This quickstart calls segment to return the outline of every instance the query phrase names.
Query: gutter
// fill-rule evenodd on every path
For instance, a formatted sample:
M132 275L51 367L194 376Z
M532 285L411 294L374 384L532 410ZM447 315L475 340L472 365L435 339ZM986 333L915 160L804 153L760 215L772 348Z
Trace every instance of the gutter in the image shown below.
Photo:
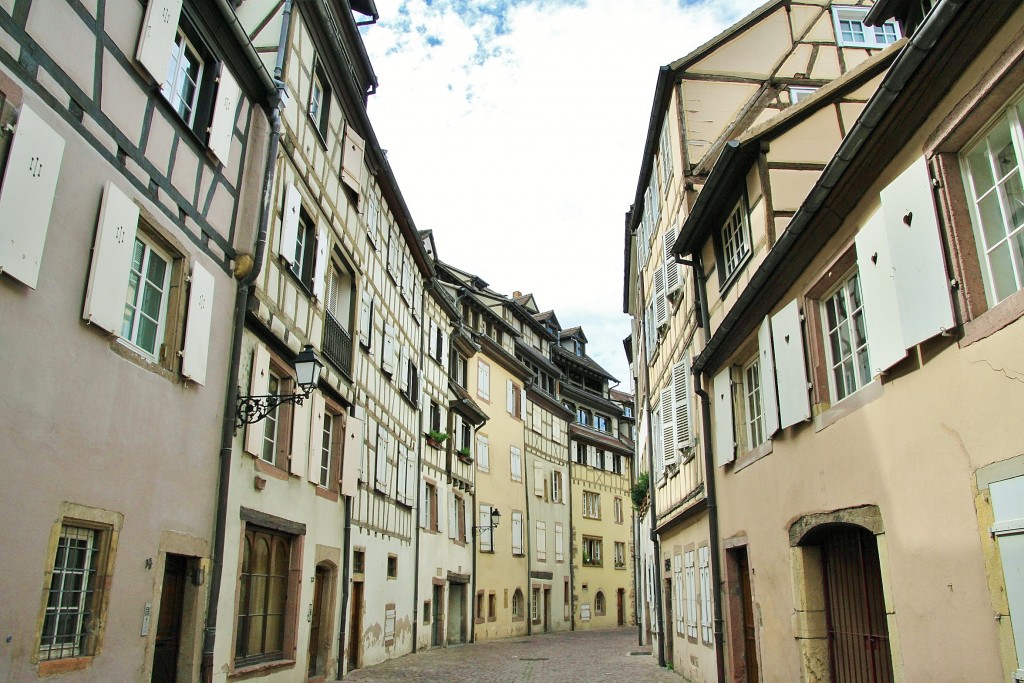
M244 45L249 45L250 61L254 59L261 65L258 73L265 74L270 85L272 107L270 112L271 130L264 173L262 193L262 207L251 266L247 270L244 265L236 267L235 275L238 281L233 319L233 332L222 422L218 490L211 575L201 661L201 681L212 681L219 603L222 583L224 552L231 470L234 449L235 419L241 352L250 287L261 271L264 259L281 127L281 113L287 96L282 78L285 47L290 27L292 0L285 0L282 16L274 78L270 78L243 31ZM218 7L232 26L232 31L237 35L241 28L233 11L226 0L216 0Z
M693 365L694 374L701 373L716 362L724 342L759 297L776 270L782 266L824 206L833 191L857 158L861 148L876 130L893 103L902 92L939 39L968 0L939 0L930 13L929 17L895 60L880 86L812 188L801 206L753 276L733 307L725 317ZM776 287L773 292L772 305L786 289ZM673 253L681 256L674 246ZM698 272L698 280L704 279Z

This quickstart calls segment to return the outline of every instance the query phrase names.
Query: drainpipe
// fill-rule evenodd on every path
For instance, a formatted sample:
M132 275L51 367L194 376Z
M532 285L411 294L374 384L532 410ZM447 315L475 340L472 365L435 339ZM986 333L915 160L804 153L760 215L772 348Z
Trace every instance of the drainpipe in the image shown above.
M527 580L526 585L528 590L526 599L529 606L527 613L528 635L534 635L533 626L533 616L532 612L533 600L532 575L530 569L533 557L532 553L530 515L530 498L528 472L531 468L526 467L525 448L521 458L521 465L525 496L524 503L525 526L524 533L524 540L526 556L526 564ZM525 383L524 385L522 401L526 401ZM540 615L540 602L538 598L538 615Z
M415 538L414 565L414 593L412 633L413 637L413 653L418 652L418 643L419 617L418 608L420 604L420 548L422 527L419 520L414 519ZM423 422L422 402L417 400L417 408L420 418L419 422L420 428L417 437L416 470L419 477L416 494L416 512L422 520L423 513L421 507L424 503L422 496L423 487L422 474L423 433L425 429ZM423 334L421 329L421 339L418 365L419 371L418 381L422 384L425 364L424 355L424 345L422 341ZM425 323L425 302L427 297L425 293L421 298L421 308L419 314L419 320Z
M566 430L568 455L567 460L567 473L566 494L568 499L570 523L568 527L570 533L569 550L570 560L569 564L570 584L569 588L570 626L571 631L576 631L575 606L575 592L576 586L574 553L573 555L574 536L572 520L573 520L572 471L573 466L572 455L572 441L569 429L569 425L567 421Z
M657 645L658 665L663 668L666 664L665 659L665 628L662 601L662 588L660 543L656 529L656 505L654 465L652 419L646 421L647 438L648 484L649 511L651 520L650 539L653 543L654 557L654 597L655 602L658 640ZM645 387L644 408L647 415L651 416L650 401L650 369L645 353L644 357L645 379ZM640 301L644 300L644 284L640 282L639 286Z
M233 319L233 335L227 380L220 447L218 492L210 586L201 662L201 679L208 682L212 679L219 603L222 580L225 537L235 425L235 416L238 393L238 382L245 318L251 286L262 269L267 236L281 125L281 113L286 96L285 86L282 80L284 52L290 25L291 0L286 0L282 14L283 18L273 82L276 90L270 114L271 130L262 188L262 205L252 263L248 270L242 265L236 267L235 275L238 281ZM238 26L236 17L232 29Z
M633 523L634 571L634 616L637 626L638 646L643 646L643 624L641 616L642 612L640 596L642 595L642 576L639 550L640 546L640 520L632 503L632 495L631 496L631 507ZM632 485L637 484L638 470L635 455L631 467L631 486L630 493L632 493ZM635 378L633 383L634 409L635 413L637 390Z
M709 549L711 556L712 583L716 593L713 603L714 635L718 683L725 683L726 678L724 648L722 598L722 580L718 518L716 495L715 469L711 439L711 424L710 397L702 385L703 372L694 375L694 390L701 400L701 413L703 440L703 454L705 474L705 488L709 527ZM697 292L700 321L706 346L711 336L705 284L701 257L698 253L690 264L693 269Z
M339 634L337 679L341 681L347 662L345 655L346 632L350 583L350 558L352 503L352 497L345 496L345 508L346 520L344 530L342 554L343 559L342 574L342 589L341 612L339 622Z

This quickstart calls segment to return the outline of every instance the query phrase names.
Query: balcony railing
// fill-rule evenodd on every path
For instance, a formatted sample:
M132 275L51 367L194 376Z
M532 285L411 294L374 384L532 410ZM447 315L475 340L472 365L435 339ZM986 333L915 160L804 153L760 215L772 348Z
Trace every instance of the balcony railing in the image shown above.
M325 317L322 351L325 357L347 376L351 376L352 352L352 339L350 335L329 311Z

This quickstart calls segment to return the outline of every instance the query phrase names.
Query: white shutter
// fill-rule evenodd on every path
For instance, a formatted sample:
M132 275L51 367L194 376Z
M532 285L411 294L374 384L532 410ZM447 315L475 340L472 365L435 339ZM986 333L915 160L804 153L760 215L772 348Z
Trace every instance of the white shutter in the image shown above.
M663 234L663 247L666 294L671 294L679 289L680 283L679 264L676 263L672 252L672 248L676 240L676 227L672 226Z
M685 567L687 606L687 635L691 637L697 637L697 594L696 575L694 561L694 551L685 552Z
M771 317L772 347L774 352L779 406L780 428L785 428L801 421L809 419L811 415L802 334L801 317L797 302L793 300L787 306Z
M373 297L368 290L363 289L361 297L359 324L359 342L365 346L369 346L372 335L373 313Z
M323 449L323 440L326 411L326 401L324 395L319 390L314 390L309 400L311 405L309 425L309 446L307 452L307 479L314 484L319 484ZM293 458L297 458L299 452L295 450ZM333 449L333 444L329 444L329 448ZM301 424L296 421L296 425Z
M388 470L387 459L388 453L389 435L385 430L383 426L378 426L378 433L376 449L375 477L376 487L377 490L387 493L388 489Z
M435 494L437 498L436 508L438 517L436 521L436 525L435 529L440 532L445 528L445 519L447 507L446 504L445 490L439 481L435 488Z
M397 469L396 473L397 477L396 497L399 502L408 503L408 487L409 483L407 479L408 471L407 465L408 461L408 457L407 450L404 444L398 442L397 449L397 456L396 461Z
M511 474L514 480L519 481L522 479L522 465L521 452L519 448L511 445L510 450Z
M673 579L674 588L672 596L673 602L673 610L675 614L675 629L677 633L683 634L682 623L683 625L683 611L685 608L685 602L683 598L682 582L681 557L679 554L675 554L672 559Z
M308 472L307 467L309 459L308 455L312 438L310 433L311 415L311 406L309 401L304 401L300 404L293 404L292 409L292 428L289 464L289 472L300 477L306 477Z
M249 392L251 396L260 396L267 395L269 383L269 369L271 356L269 350L261 344L257 344L253 352L253 359L251 369ZM265 432L265 425L263 421L247 425L244 446L245 451L257 457L261 456L263 448L263 439Z
M665 386L660 397L662 421L662 432L663 466L667 466L675 463L676 457L675 426L673 396L672 386ZM595 462L595 467L599 464Z
M163 84L176 35L183 0L150 0L145 14L135 57L150 74L157 84Z
M511 530L512 542L512 553L515 555L523 555L523 518L521 512L512 512L512 526Z
M688 362L685 358L673 366L673 384L676 436L676 446L680 449L691 446L692 438L689 410L690 405L689 374Z
M444 368L448 370L449 346L449 342L448 335L446 330L440 330L439 332L442 343L442 354L439 360Z
M542 498L544 494L544 480L545 482L542 463L535 461L533 465L534 495Z
M385 328L385 333L382 350L382 368L385 373L394 375L395 353L395 327L389 323Z
M301 201L300 192L294 184L288 183L285 189L285 200L282 218L282 227L278 251L294 269L299 266L295 259L295 249L298 235Z
M994 519L992 531L995 535L999 550L1012 628L1015 641L1018 671L1024 669L1024 587L1022 576L1024 572L1024 477L1016 477L992 483L990 489Z
M428 482L421 480L420 495L420 527L425 529L428 528L430 515L429 513L430 507L430 501L428 498Z
M714 443L714 449L716 456L716 465L721 466L734 460L735 455L732 386L730 368L726 367L714 377L713 383L714 427L715 438Z
M770 320L767 316L763 321L758 332L759 358L763 404L762 408L766 429L766 433L769 438L779 429L779 420L774 357L772 352Z
M461 502L463 513L464 525L463 532L463 536L462 540L466 543L470 543L472 531L472 504L471 500L464 500Z
M536 552L537 560L542 562L546 561L546 523L542 521L536 521L536 544L537 542Z
M112 183L108 181L105 186L93 251L83 315L84 319L114 334L120 334L123 322L129 275L132 261L139 210L136 204Z
M886 225L895 273L903 341L906 347L911 347L952 328L954 323L947 275L937 213L926 160L922 156L881 192L882 211Z
M226 167L229 163L235 122L235 117L241 92L237 82L226 66L222 66L219 78L219 83L209 131L209 148Z
M358 194L362 190L363 176L364 140L350 127L346 127L342 157L342 181ZM370 228L375 231L377 227Z
M192 264L192 273L190 278L188 311L183 350L181 371L184 376L201 385L205 385L212 323L215 282L213 275L206 270L197 261Z
M556 562L560 562L564 561L564 533L562 524L555 522L555 556Z
M489 372L489 366L482 360L478 360L478 364L477 391L478 395L488 401L490 397L489 390L490 383Z
M404 392L408 391L409 383L409 366L408 362L409 354L409 350L407 346L403 345L400 349L399 356L399 366L398 370L399 376L399 385L402 391Z
M26 104L21 109L9 152L0 195L0 269L35 290L64 150L65 141ZM119 309L123 315L124 299L122 295Z
M313 290L313 295L319 299L324 299L327 267L329 263L329 258L328 254L329 246L328 234L327 230L321 227L318 231L317 236L317 243L316 260L314 269Z
M515 413L515 403L514 386L512 380L507 380L506 394L507 406L507 412L514 415Z
M438 331L437 323L433 319L429 319L429 323L427 327L427 336L426 347L428 356L437 360L436 353L436 343Z
M527 400L525 391L525 387L518 390L519 394L519 413L518 417L522 420L526 421Z
M477 442L476 457L478 468L482 471L489 471L489 442L486 436L482 435L477 435Z
M491 523L490 516L491 506L482 503L479 507L479 524L481 528L479 534L480 550L488 552L493 551L493 529L489 528Z
M405 464L406 472L405 476L406 478L406 501L409 506L414 505L415 487L415 482L417 479L418 473L415 455L412 449L406 448L406 460Z
M858 271L863 302L863 313L869 347L869 355L872 375L876 375L888 369L906 357L906 347L902 336L896 279L887 234L887 226L882 211L877 211L865 222L855 238Z
M710 642L712 637L712 594L709 561L709 546L701 546L698 550L699 573L701 596L701 634L704 642Z
M353 416L346 416L345 427L345 443L341 473L340 490L343 495L354 497L358 493L359 472L362 459L364 420Z
M668 318L667 303L665 289L665 279L663 269L657 269L654 274L654 302L656 314L656 323L658 328L667 323Z

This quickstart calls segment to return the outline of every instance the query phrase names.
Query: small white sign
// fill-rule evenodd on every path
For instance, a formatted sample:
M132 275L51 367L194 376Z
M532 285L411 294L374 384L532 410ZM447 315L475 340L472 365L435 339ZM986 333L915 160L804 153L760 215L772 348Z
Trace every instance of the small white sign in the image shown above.
M589 603L582 603L581 606L581 621L589 621L591 618L591 607Z
M152 604L148 602L145 604L141 632L141 636L145 637L149 634Z

